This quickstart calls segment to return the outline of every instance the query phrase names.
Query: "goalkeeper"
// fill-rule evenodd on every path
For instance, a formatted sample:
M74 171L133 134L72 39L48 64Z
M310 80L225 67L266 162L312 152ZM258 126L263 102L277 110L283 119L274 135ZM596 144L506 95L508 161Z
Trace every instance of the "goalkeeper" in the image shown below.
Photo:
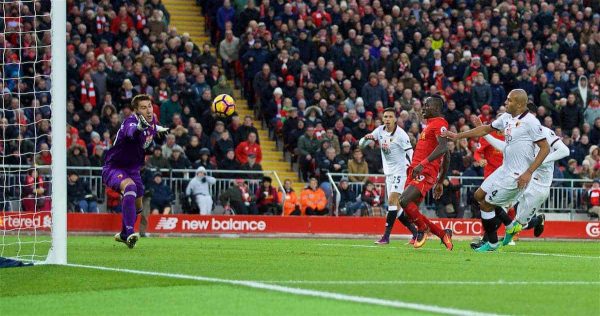
M150 96L143 93L134 97L131 102L131 106L134 113L125 119L115 137L113 145L107 152L102 173L103 184L122 194L122 231L115 235L115 240L126 244L129 248L133 248L141 235L133 231L137 216L142 210L142 200L144 189L139 170L143 167L146 150L150 148L154 141L155 136L161 137L167 134L169 129L156 124Z

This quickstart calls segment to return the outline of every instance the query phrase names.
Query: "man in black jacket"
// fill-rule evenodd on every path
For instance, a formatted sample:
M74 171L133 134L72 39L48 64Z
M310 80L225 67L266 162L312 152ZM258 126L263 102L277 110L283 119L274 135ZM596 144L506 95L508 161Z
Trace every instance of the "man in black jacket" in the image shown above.
M91 193L89 186L87 183L80 179L77 173L71 170L69 173L67 185L67 200L69 209L72 211L87 213L97 212L98 211L96 199Z

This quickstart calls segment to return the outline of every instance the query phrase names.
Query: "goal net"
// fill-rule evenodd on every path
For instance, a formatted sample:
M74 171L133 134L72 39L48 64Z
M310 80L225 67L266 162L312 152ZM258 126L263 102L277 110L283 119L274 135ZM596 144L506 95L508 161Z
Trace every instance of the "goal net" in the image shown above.
M66 67L64 67L65 51L66 2L62 0L30 1L1 0L0 47L1 52L0 83L1 102L0 127L0 257L10 258L32 262L66 263L66 150L65 95Z

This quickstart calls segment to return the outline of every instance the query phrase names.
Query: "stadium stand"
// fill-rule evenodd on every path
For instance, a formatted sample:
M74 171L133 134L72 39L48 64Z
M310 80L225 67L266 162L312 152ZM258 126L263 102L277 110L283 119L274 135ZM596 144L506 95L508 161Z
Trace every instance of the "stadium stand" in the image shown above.
M538 107L536 115L543 124L553 128L569 147L572 153L556 170L555 179L592 179L600 177L600 13L600 5L595 0L578 3L523 1L516 5L511 1L499 1L492 7L488 2L466 1L388 1L317 1L313 0L229 1L152 0L148 1L70 1L68 9L68 60L70 147L79 146L83 157L70 157L74 165L96 165L118 129L119 119L130 112L125 106L136 93L145 92L154 96L155 108L161 122L170 123L175 135L175 143L181 146L194 168L200 165L199 149L208 148L214 166L216 120L210 113L209 105L220 80L234 89L241 115L256 113L269 133L258 126L261 146L284 149L290 162L303 179L318 172L323 149L333 146L339 159L345 158L342 144L349 143L351 151L360 137L379 124L383 107L394 107L405 129L416 143L423 123L420 117L421 103L427 95L438 93L447 100L446 114L453 130L466 129L472 113L489 119L504 111L503 102L507 92L515 88L525 89ZM477 145L477 140L456 143L451 174L483 175L482 169L472 157ZM375 149L366 149L364 155L371 173L381 172ZM312 127L317 145L309 160L302 135ZM177 14L188 4L203 11L187 14L195 18L186 21L166 10L170 5ZM3 89L12 93L18 85L14 82L5 82ZM290 164L273 164L275 170L287 170ZM246 139L232 136L234 146ZM4 93L6 104L11 104L10 94ZM191 33L177 33L190 27ZM10 71L10 63L5 63L5 71ZM40 106L49 102L41 97ZM32 101L20 99L25 105ZM36 85L47 84L41 80Z

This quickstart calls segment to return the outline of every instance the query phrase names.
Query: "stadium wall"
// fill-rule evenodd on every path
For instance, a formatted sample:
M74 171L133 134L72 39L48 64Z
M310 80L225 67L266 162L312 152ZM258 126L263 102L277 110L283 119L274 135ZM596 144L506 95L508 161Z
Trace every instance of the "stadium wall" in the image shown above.
M366 217L357 218L347 217L292 217L270 216L211 216L189 215L157 215L150 216L147 232L161 234L247 234L251 235L270 234L299 234L374 235L381 234L384 218ZM594 221L546 221L543 238L563 238L600 240L600 222ZM68 232L110 233L121 230L121 221L120 214L90 214L68 213ZM51 216L47 214L6 213L1 217L0 226L7 231L26 230L49 230L51 223ZM433 219L433 221L453 230L455 236L478 236L482 234L481 221L472 219ZM403 225L395 225L393 234L410 234ZM520 234L521 237L533 237L532 231L525 231ZM499 234L503 234L502 228Z

